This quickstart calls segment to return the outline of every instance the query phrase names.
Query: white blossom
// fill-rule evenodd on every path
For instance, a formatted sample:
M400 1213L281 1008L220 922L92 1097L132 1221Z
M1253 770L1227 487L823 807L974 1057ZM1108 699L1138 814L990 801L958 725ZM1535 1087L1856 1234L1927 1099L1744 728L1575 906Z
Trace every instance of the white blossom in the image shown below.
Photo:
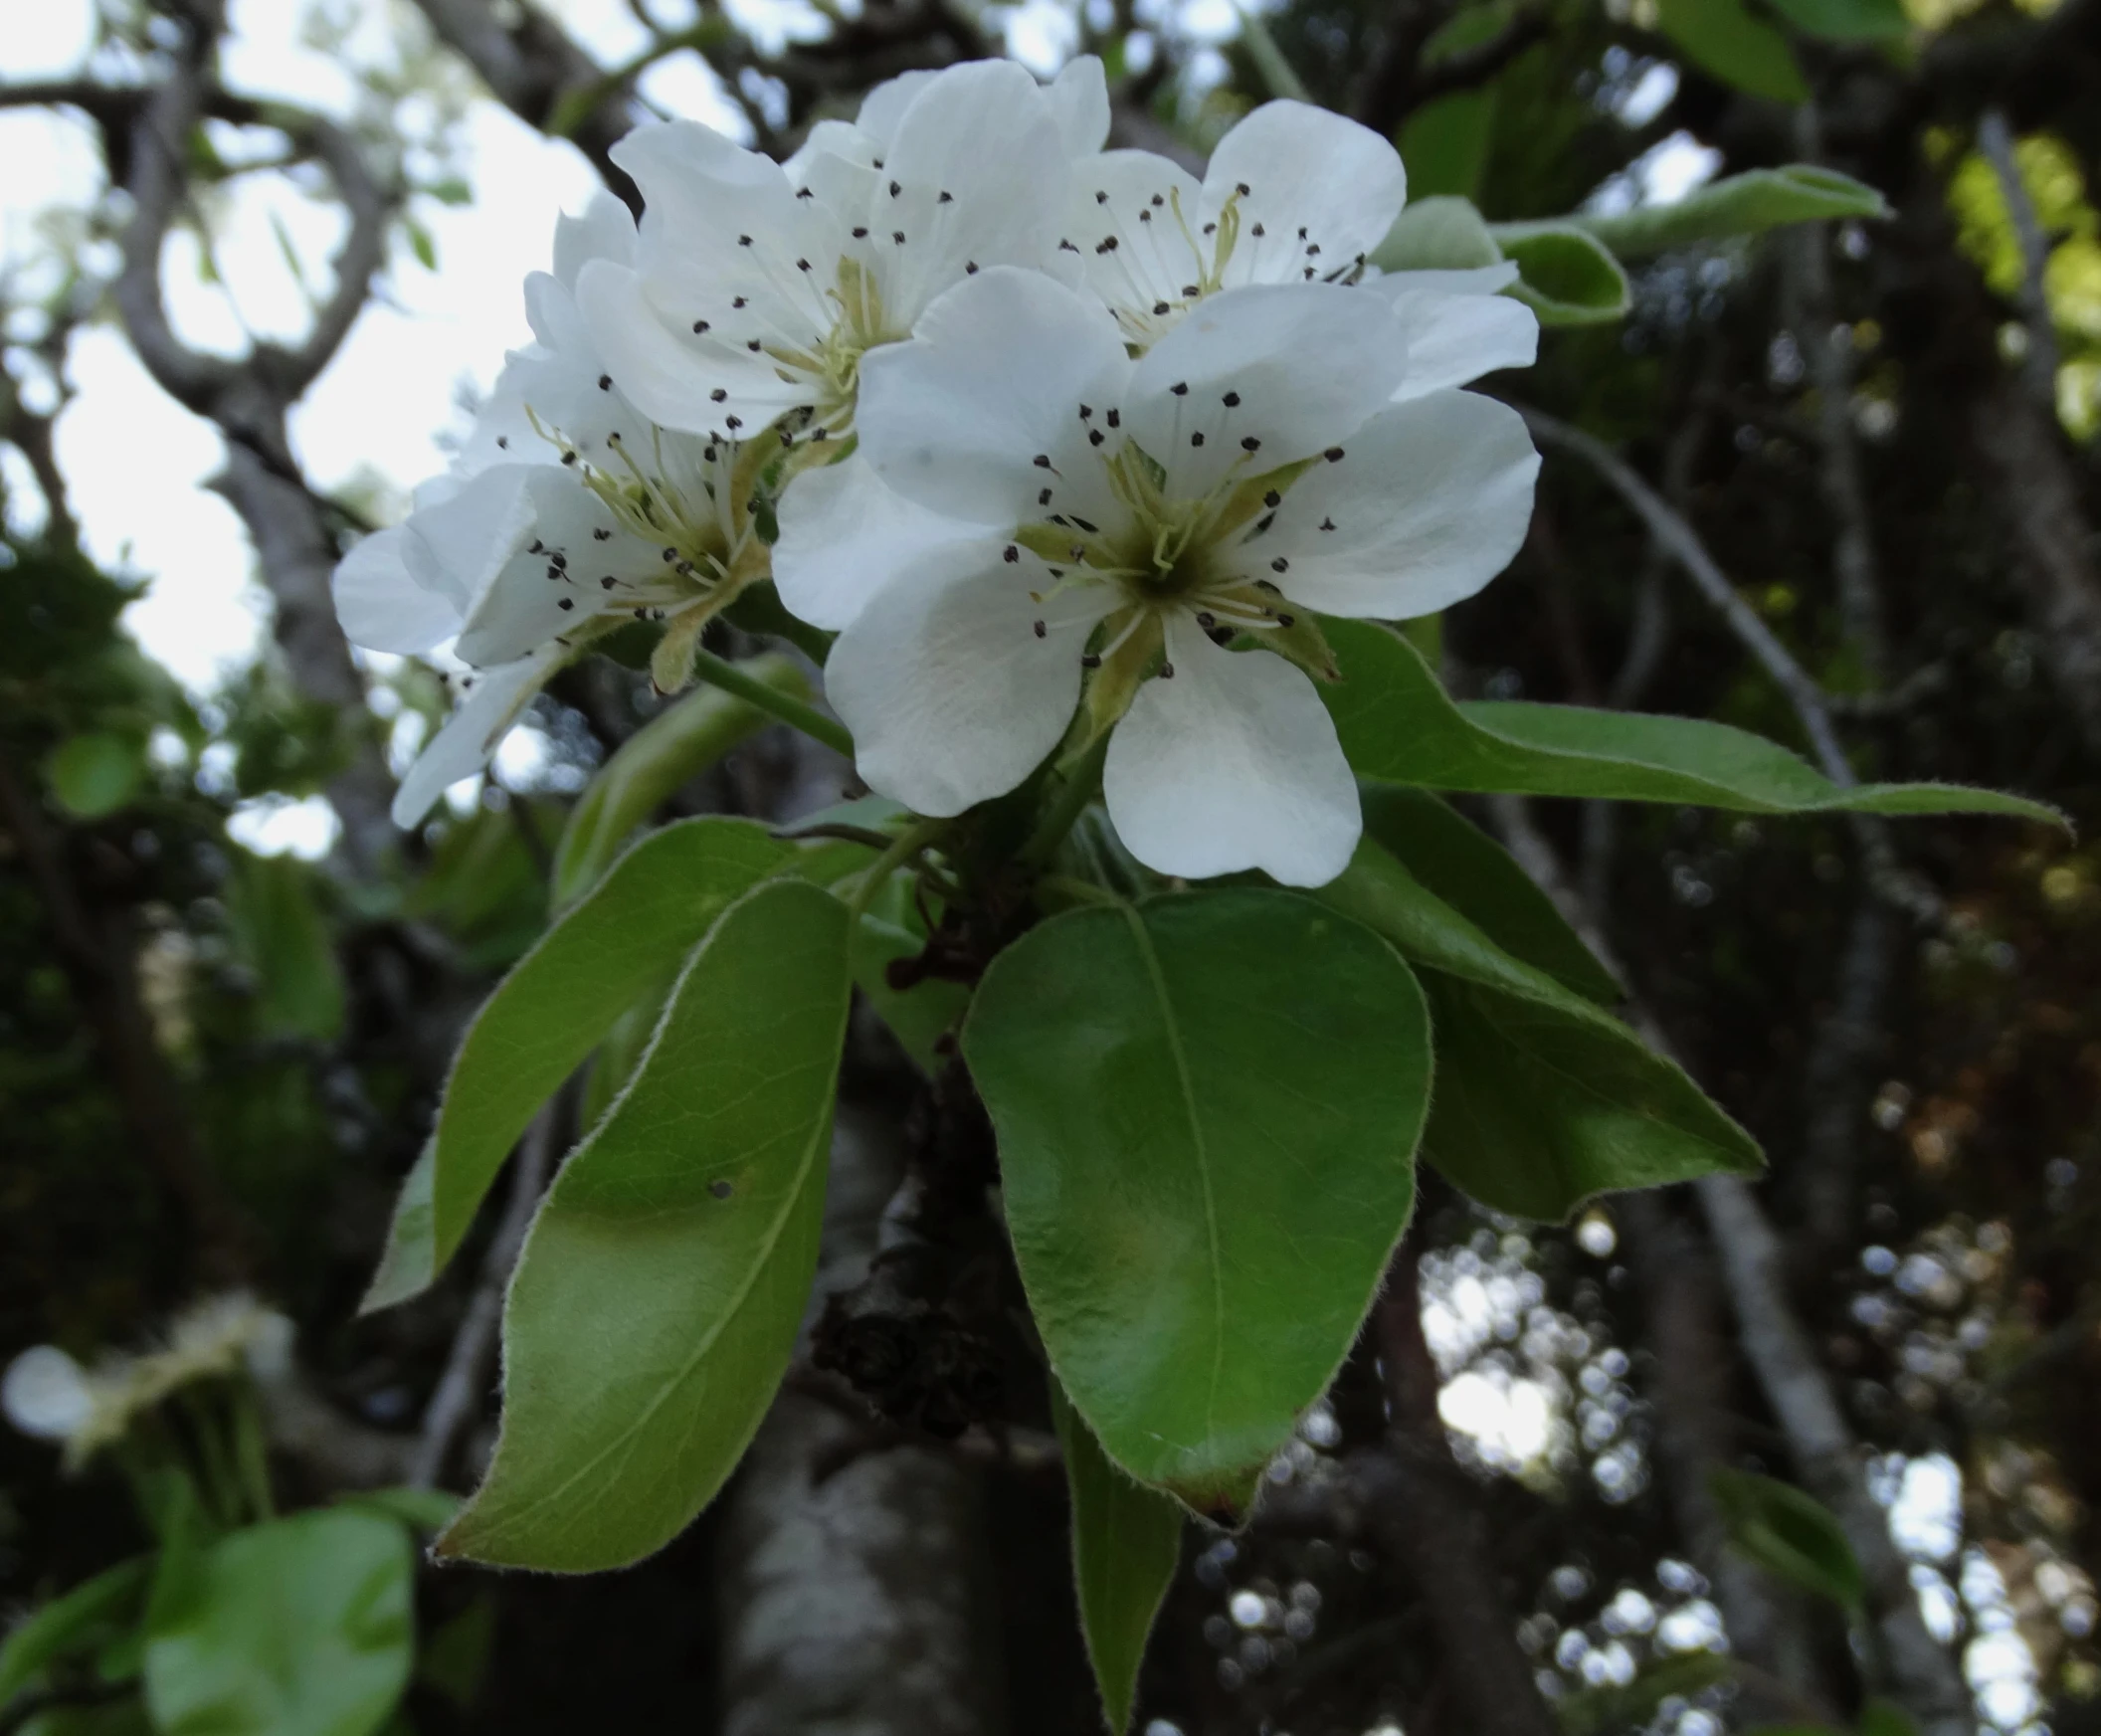
M646 209L633 266L607 258L580 274L579 304L619 386L662 425L698 434L749 433L794 412L792 432L814 441L839 436L851 428L861 357L906 335L933 298L966 276L1005 264L1047 269L1056 263L1060 200L1068 156L1098 149L1109 120L1100 65L1090 58L1072 63L1048 92L1014 62L981 61L895 80L871 93L855 123L821 122L805 149L781 165L694 121L639 127L612 152L644 193Z
M554 273L528 277L524 292L535 343L512 354L451 473L424 485L408 520L362 540L338 566L333 591L339 618L352 643L388 653L421 654L448 642L476 672L460 681L465 700L404 781L393 808L397 824L414 825L448 784L479 770L523 707L570 655L617 620L640 618L668 624L662 685L681 684L678 652L687 655L702 623L765 565L747 510L750 475L765 455L724 442L657 428L615 385L575 308L574 284L587 261L631 259L635 227L619 200L601 194L583 216L557 225Z
M928 815L949 816L1014 787L1061 742L1112 729L1103 776L1109 815L1134 856L1159 871L1197 878L1258 867L1285 883L1321 884L1345 867L1361 830L1354 781L1310 677L1335 675L1315 613L1388 619L1427 614L1474 593L1506 563L1524 536L1538 461L1516 413L1488 399L1447 389L1393 403L1410 362L1410 332L1389 299L1359 288L1305 282L1220 289L1134 361L1118 320L1091 298L1035 273L984 272L933 303L911 340L869 355L862 371L858 457L800 480L785 497L774 569L785 603L808 620L844 629L827 666L828 694L855 734L860 770L871 787Z
M1529 308L1497 293L1518 277L1509 262L1472 271L1381 273L1368 262L1406 205L1406 176L1400 156L1386 139L1352 120L1301 102L1276 99L1252 111L1220 140L1202 182L1165 157L1138 150L1110 151L1072 164L1063 242L1084 264L1087 283L1113 312L1128 342L1141 348L1157 340L1204 297L1235 287L1295 283L1361 283L1392 300L1408 328L1409 365L1396 391L1405 398L1465 383L1494 368L1529 365L1536 355L1538 322Z

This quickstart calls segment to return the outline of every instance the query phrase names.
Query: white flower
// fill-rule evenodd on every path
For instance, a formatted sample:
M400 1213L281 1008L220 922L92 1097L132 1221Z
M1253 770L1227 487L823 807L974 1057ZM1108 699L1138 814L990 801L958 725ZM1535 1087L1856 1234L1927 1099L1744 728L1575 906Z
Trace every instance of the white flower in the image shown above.
M0 1384L0 1409L14 1428L33 1438L65 1442L86 1424L95 1404L85 1372L74 1358L54 1345L38 1345L21 1352L10 1364Z
M1367 262L1405 207L1407 182L1401 159L1389 141L1352 120L1301 102L1277 99L1254 110L1221 139L1201 183L1170 160L1141 150L1113 151L1073 164L1064 242L1084 263L1087 283L1112 310L1128 341L1141 348L1157 340L1203 298L1227 289L1264 284L1362 282L1394 302L1409 331L1409 366L1397 390L1403 398L1463 384L1494 368L1531 364L1536 354L1538 322L1528 307L1496 293L1518 276L1511 263L1469 272L1409 272L1383 276Z
M1361 830L1354 780L1307 673L1332 675L1314 612L1376 618L1420 616L1474 593L1507 562L1524 536L1538 460L1514 411L1456 390L1390 403L1409 363L1408 334L1385 297L1338 285L1257 286L1221 291L1133 362L1119 324L1094 301L1038 274L987 271L933 304L912 340L869 356L862 381L859 456L803 479L786 495L775 567L784 602L808 619L845 628L826 669L829 697L855 733L860 769L871 787L928 815L949 816L1014 787L1065 737L1084 686L1087 734L1113 727L1103 776L1108 812L1133 855L1159 871L1199 878L1258 867L1285 883L1321 884L1345 867Z
M615 386L577 313L572 287L587 261L631 258L635 227L619 200L601 194L581 219L563 218L557 229L554 273L528 277L524 291L536 343L511 355L453 472L425 485L409 520L363 539L338 566L333 587L338 618L352 643L389 653L421 653L454 639L457 655L482 673L462 681L467 698L406 778L393 807L397 824L414 825L449 783L477 772L540 685L583 644L621 617L668 622L661 685L678 686L699 626L764 567L764 552L747 515L749 481L765 454L656 427Z
M1056 261L1060 201L1068 154L1099 146L1109 118L1099 63L1076 61L1048 93L1015 63L985 60L893 81L870 95L856 124L825 122L789 164L778 164L693 121L643 126L619 143L612 154L644 192L646 208L634 267L609 260L589 265L577 281L582 310L619 386L662 425L701 434L751 432L795 411L792 431L814 440L843 434L852 424L860 359L872 348L904 338L933 297L967 276L1004 264L1049 268Z

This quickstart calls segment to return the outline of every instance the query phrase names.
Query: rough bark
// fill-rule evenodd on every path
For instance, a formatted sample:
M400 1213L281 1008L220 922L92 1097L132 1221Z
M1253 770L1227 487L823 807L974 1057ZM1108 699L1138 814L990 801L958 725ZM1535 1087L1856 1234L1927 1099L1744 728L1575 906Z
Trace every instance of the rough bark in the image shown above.
M722 1635L723 1732L731 1736L985 1736L998 1730L998 1665L976 1472L951 1454L896 1440L820 1399L793 1391L783 1394L757 1437L729 1501L716 1564ZM902 1170L903 1153L892 1125L843 1106L835 1141L825 1251L815 1300L861 1279L873 1251L878 1220Z

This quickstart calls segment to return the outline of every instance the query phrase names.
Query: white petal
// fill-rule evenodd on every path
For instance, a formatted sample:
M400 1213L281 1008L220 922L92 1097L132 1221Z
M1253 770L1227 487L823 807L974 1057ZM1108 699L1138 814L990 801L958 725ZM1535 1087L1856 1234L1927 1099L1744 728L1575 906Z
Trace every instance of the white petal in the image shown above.
M398 790L390 813L396 826L406 829L417 825L448 787L482 770L523 708L566 658L562 648L548 647L524 659L475 672L463 701L411 767Z
M1531 307L1502 294L1458 293L1420 288L1390 292L1389 299L1409 335L1408 370L1396 397L1409 400L1435 391L1464 385L1497 369L1532 365L1537 355L1539 324ZM1406 278L1392 278L1382 284L1406 283Z
M938 75L931 70L915 70L899 75L872 88L863 99L854 124L883 149L888 149L907 108Z
M1045 93L1068 156L1079 157L1099 151L1107 136L1111 117L1103 65L1096 56L1077 56L1061 69Z
M1258 868L1286 885L1323 885L1346 868L1362 831L1356 786L1327 711L1304 673L1267 651L1233 653L1214 645L1193 623L1177 615L1168 624L1167 649L1175 675L1147 680L1113 733L1104 769L1104 795L1118 835L1139 861L1159 872L1197 879Z
M862 360L858 423L863 454L890 487L927 507L979 525L1010 527L1038 514L1037 497L1047 482L1075 493L1070 505L1093 518L1107 494L1077 410L1083 403L1099 414L1122 401L1131 366L1113 320L1098 303L1034 273L996 268L968 279L929 306L911 341L875 350Z
M783 166L791 185L799 188L813 171L823 172L819 159L831 156L863 167L870 167L881 154L881 144L858 124L834 119L822 119L811 127L801 148L788 158Z
M1167 470L1171 493L1184 497L1205 494L1236 467L1254 475L1312 455L1348 437L1393 396L1407 367L1406 332L1382 298L1358 289L1321 285L1251 287L1207 297L1137 363L1123 419L1134 437Z
M996 562L1006 541L1006 530L990 531L929 510L900 496L858 455L796 479L779 507L780 536L772 551L772 570L783 604L798 617L825 630L841 630L857 619L866 601L894 581L933 580Z
M0 1410L15 1429L36 1439L66 1441L86 1423L93 1409L93 1397L83 1370L73 1357L54 1345L37 1345L23 1351L11 1362L0 1384Z
M626 204L612 193L603 190L593 193L582 215L558 217L553 250L553 275L563 286L572 288L583 265L593 259L606 259L621 265L632 265L636 242L636 223Z
M1343 461L1314 467L1288 489L1269 532L1246 545L1260 556L1288 559L1288 575L1278 581L1292 600L1313 610L1347 616L1395 619L1427 614L1473 595L1501 571L1524 541L1540 460L1518 413L1480 394L1443 391L1388 408L1348 440Z
M503 565L487 579L468 609L456 648L461 659L478 666L504 664L524 656L603 611L620 606L623 585L661 576L663 551L621 529L606 506L570 470L559 467L524 467L523 474L531 510L528 527Z
M652 302L639 273L594 261L580 273L577 302L607 369L624 395L651 419L667 427L702 435L726 429L731 415L739 418L741 437L748 438L788 407L809 401L803 385L782 380L770 362L670 327Z
M534 466L503 465L481 473L434 504L417 509L404 524L363 539L338 566L333 583L334 601L346 638L369 649L402 653L424 651L460 631L472 607L529 535L534 511L528 484Z
M887 180L870 222L893 242L881 251L886 316L899 326L909 327L934 297L965 278L969 267L1038 266L1056 250L1058 211L1043 192L1060 186L1066 155L1049 104L1032 75L1012 61L978 61L944 69L919 91L900 118L881 173Z
M836 642L825 671L828 697L855 736L859 772L871 788L928 816L949 816L1013 788L1059 742L1077 702L1085 639L1111 598L1105 588L1063 592L1039 605L1028 594L1050 585L1042 563L1027 555L1017 564L1003 562L925 583L905 581L880 593ZM1045 638L1036 637L1035 622L1045 622Z
M1240 238L1223 276L1226 284L1302 282L1351 269L1383 240L1406 203L1406 178L1400 156L1386 139L1353 121L1305 103L1279 99L1262 105L1233 128L1214 151L1205 180L1204 219L1215 219L1240 186Z
M1062 233L1072 241L1089 287L1118 313L1129 335L1148 342L1167 329L1189 289L1199 289L1212 240L1191 234L1200 224L1201 189L1195 178L1168 159L1142 150L1117 150L1079 160L1071 168Z

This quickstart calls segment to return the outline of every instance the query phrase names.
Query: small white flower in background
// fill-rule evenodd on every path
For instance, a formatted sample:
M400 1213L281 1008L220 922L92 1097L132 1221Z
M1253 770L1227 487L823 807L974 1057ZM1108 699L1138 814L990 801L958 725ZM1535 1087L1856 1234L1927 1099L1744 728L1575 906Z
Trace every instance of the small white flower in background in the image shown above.
M19 1353L0 1382L0 1412L23 1434L64 1444L67 1463L76 1467L123 1437L137 1418L193 1382L245 1375L267 1385L290 1373L293 1330L290 1320L238 1291L195 1304L171 1321L162 1347L142 1354L107 1354L90 1371L57 1346L39 1345Z
M933 298L965 277L1003 264L1049 269L1057 263L1061 195L1068 157L1099 149L1109 113L1100 63L1087 57L1069 65L1048 91L1014 62L981 61L892 81L869 95L856 123L821 122L802 151L782 165L690 120L639 127L612 151L643 192L646 208L634 265L608 259L586 267L577 283L583 312L619 386L662 425L700 434L751 432L788 416L787 431L816 442L851 429L861 357L906 335Z
M66 1441L88 1421L94 1403L87 1375L75 1358L53 1345L38 1345L21 1352L10 1364L0 1384L0 1409L15 1430L39 1440Z
M1381 273L1367 262L1405 208L1406 176L1400 156L1387 140L1352 120L1301 102L1277 99L1254 110L1223 137L1201 182L1164 156L1122 149L1073 163L1064 243L1083 262L1087 283L1113 312L1128 342L1141 348L1157 340L1204 298L1227 289L1266 284L1361 283L1393 301L1408 327L1409 366L1396 390L1404 398L1465 383L1497 368L1528 365L1536 358L1537 321L1530 309L1497 293L1518 276L1511 263L1469 271Z
M1313 613L1388 619L1427 614L1474 593L1508 561L1525 535L1538 461L1518 416L1489 399L1449 389L1392 403L1410 362L1409 331L1385 296L1319 283L1222 289L1133 362L1122 327L1098 302L1038 274L1006 270L981 274L935 302L912 339L865 359L856 459L801 478L785 496L774 568L784 601L807 620L844 629L827 666L828 694L855 734L859 768L871 787L925 814L947 817L1014 787L1066 736L1084 687L1086 736L1111 728L1103 790L1116 831L1141 863L1191 878L1260 868L1287 884L1321 884L1345 868L1362 828L1353 778L1309 675L1334 675Z
M600 194L581 218L563 218L557 228L554 273L528 277L524 291L536 343L512 354L453 471L423 486L409 520L362 540L338 566L333 586L338 616L350 641L370 649L410 655L448 642L477 672L461 679L464 702L407 775L393 807L397 824L414 825L449 784L480 770L511 723L548 677L583 644L622 620L639 618L667 624L657 678L668 691L682 684L699 630L766 562L747 509L750 482L766 453L658 428L615 387L576 310L573 285L587 261L632 258L634 223L618 199Z

